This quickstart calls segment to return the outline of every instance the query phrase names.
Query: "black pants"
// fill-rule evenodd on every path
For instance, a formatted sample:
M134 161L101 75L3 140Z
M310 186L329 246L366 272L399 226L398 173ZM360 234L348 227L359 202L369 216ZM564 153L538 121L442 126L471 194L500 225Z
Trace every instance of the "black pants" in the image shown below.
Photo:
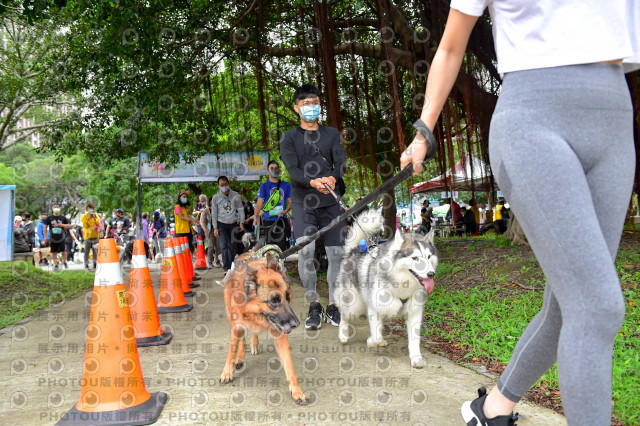
M222 222L218 222L217 227L219 234L221 253L222 254L223 268L229 269L235 257L234 236L234 229L239 226L235 223L227 224Z
M275 220L263 220L263 234L265 237L266 244L274 244L284 251L289 247L289 240L291 232L291 226L287 217L281 217Z
M132 260L133 252L134 239L130 239L126 244L125 248L124 259L128 260L128 261ZM144 241L143 242L143 243L145 251L145 255L148 259L149 258L150 250L148 242Z
M67 254L67 261L73 261L74 259L74 252L73 245L74 241L72 240L65 240L65 247Z
M429 222L425 222L423 221L418 227L417 232L425 235L429 233L431 229L431 223Z
M242 242L242 238L245 232L238 226L237 226L233 229L232 236L232 243L234 247L234 256L237 255L243 254L245 252L245 248Z

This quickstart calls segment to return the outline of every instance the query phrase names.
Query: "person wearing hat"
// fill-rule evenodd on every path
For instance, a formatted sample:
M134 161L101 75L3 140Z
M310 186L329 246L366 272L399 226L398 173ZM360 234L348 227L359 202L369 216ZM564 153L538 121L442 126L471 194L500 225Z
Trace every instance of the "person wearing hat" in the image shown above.
M110 220L106 230L106 234L105 237L112 237L111 232L123 237L123 243L126 244L128 237L128 233L131 226L131 222L129 218L125 216L124 209L119 208L114 211L115 215Z
M188 197L191 191L184 189L182 189L179 194L177 203L174 209L174 216L176 237L187 237L189 245L189 249L192 254L193 250L192 247L193 245L193 235L191 231L191 224L197 224L197 220L189 214L189 202Z
M14 219L14 227L22 227L22 222L23 220L21 216L15 216Z

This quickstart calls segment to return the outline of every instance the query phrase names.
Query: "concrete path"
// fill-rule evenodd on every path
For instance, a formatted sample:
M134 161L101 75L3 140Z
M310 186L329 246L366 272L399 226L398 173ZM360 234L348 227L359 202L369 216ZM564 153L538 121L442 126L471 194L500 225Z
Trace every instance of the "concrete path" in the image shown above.
M477 387L493 385L493 380L443 358L424 351L428 366L422 370L410 369L406 339L388 335L389 347L370 350L366 347L367 325L364 321L358 325L356 336L346 346L337 341L337 328L326 324L318 331L309 332L300 327L291 334L290 339L296 372L303 390L312 402L304 407L296 405L290 397L283 372L272 342L261 335L261 353L255 356L248 354L245 368L238 372L231 384L220 386L218 380L226 357L229 334L221 288L214 281L222 278L222 269L211 269L205 273L193 301L195 308L191 313L161 315L162 329L174 332L170 345L138 349L149 392L167 392L169 399L157 424L164 425L263 424L362 424L463 425L459 410L463 401L474 398ZM0 402L0 425L52 425L78 401L84 356L84 345L91 295L90 291L50 308L46 311L19 324L0 331L0 382L4 386ZM528 425L565 425L564 417L546 409L521 403L516 409L525 417L517 424ZM302 286L295 284L293 306L301 322L306 318L307 307ZM156 293L159 282L160 265L150 265Z

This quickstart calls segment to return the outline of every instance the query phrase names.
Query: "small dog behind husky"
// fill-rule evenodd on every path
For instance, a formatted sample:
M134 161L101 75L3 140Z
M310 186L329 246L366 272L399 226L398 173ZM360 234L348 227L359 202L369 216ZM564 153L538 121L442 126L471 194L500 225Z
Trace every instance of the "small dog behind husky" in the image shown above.
M300 323L291 306L291 292L288 275L282 264L268 251L264 257L249 259L253 252L247 252L236 258L233 269L228 271L223 281L218 283L224 286L224 298L228 320L231 324L231 339L225 365L219 381L223 384L231 382L234 377L234 371L242 367L245 361L246 346L245 333L251 335L251 352L253 356L258 353L258 333L266 331L273 337L276 350L281 360L290 392L296 403L304 405L309 401L300 388L293 364L288 336Z
M350 228L345 242L343 258L337 281L335 299L340 311L339 340L345 344L350 338L350 322L365 315L370 325L370 336L367 340L368 347L386 346L387 342L382 338L382 321L397 314L406 314L409 352L412 367L422 368L427 365L420 352L420 339L421 323L426 293L430 293L434 286L434 277L438 262L437 252L433 243L433 231L426 235L410 233L406 235L397 230L394 238L367 252L361 254L358 242L365 237L363 230L369 235L374 235L383 229L383 216L375 211L369 210L358 217L355 224Z

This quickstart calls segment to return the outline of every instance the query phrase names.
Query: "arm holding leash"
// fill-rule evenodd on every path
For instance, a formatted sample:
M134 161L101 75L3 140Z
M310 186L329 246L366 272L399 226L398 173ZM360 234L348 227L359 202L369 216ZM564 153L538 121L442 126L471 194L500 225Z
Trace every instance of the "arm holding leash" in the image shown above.
M436 155L438 146L435 137L432 132L424 122L420 118L413 123L413 127L425 138L427 145L427 150L426 155L424 161L426 162L432 159Z
M370 203L376 199L382 193L386 192L411 176L413 172L413 164L410 164L397 174L388 180L384 182L375 190L368 194L353 206L345 211L337 218L328 225L320 230L303 242L296 245L282 252L281 257L283 259L297 252L310 243L321 237L327 232L332 229L348 217L360 211Z

